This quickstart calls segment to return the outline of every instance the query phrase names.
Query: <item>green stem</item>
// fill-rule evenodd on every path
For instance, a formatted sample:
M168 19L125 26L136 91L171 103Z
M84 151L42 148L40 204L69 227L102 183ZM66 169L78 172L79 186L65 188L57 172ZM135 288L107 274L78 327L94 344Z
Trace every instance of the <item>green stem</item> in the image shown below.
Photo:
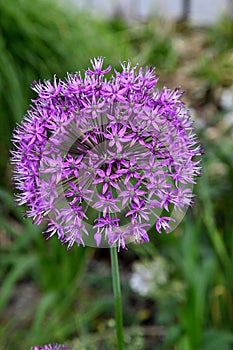
M122 306L122 301L120 283L119 271L118 262L118 257L117 248L115 247L111 247L113 248L110 248L111 255L112 277L114 295L115 303L115 311L116 323L117 345L117 350L124 350L124 342L123 327Z

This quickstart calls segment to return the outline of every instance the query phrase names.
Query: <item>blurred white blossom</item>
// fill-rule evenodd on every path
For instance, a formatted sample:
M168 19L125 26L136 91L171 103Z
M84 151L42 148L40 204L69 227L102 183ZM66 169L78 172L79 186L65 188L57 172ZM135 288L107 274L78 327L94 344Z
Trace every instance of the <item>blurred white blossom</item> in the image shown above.
M158 293L159 288L167 283L168 279L168 267L167 263L165 259L161 257L157 257L155 261L149 262L135 262L133 265L133 272L130 279L130 285L132 289L139 294L143 296L154 294Z
M174 266L170 264L166 258L158 256L151 261L135 262L133 265L133 271L130 278L130 286L133 291L144 297L160 298L160 302L168 300L175 300L178 302L184 300L185 294L185 285L181 281L176 279L173 274L174 272Z
M220 104L223 109L228 110L233 110L233 85L228 88L223 90L220 100Z

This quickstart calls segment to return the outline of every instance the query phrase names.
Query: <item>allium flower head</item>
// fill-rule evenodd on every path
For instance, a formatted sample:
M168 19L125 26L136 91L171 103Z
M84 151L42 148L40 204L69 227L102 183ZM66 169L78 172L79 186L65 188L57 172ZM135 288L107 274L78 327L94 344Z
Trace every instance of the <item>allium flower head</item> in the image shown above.
M55 344L53 345L49 345L39 346L35 346L30 349L32 350L68 350L68 348L64 345Z
M122 63L121 71L114 70L114 74L108 80L105 75L110 73L112 67L103 68L104 58L94 58L85 73L68 74L64 82L54 77L54 81L33 82L32 88L38 95L21 123L14 132L13 139L14 147L12 161L15 165L14 180L17 190L17 203L27 205L27 217L32 217L35 224L40 224L43 218L49 222L45 233L50 237L56 234L60 240L71 248L73 244L126 247L126 242L133 241L137 243L149 240L147 232L153 225L159 234L164 230L168 233L177 222L176 213L180 211L183 213L193 201L192 186L200 172L200 147L197 141L188 112L180 98L182 94L178 88L171 90L165 87L160 91L156 86L158 79L153 68L132 67L129 63Z

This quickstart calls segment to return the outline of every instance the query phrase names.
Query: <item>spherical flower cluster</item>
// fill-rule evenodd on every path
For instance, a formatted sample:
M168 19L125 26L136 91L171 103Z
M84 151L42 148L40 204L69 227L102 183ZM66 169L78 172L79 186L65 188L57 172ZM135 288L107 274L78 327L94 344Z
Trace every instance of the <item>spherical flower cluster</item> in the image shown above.
M68 348L64 345L54 344L52 345L36 346L32 347L31 350L68 350Z
M180 99L182 94L178 88L171 90L165 87L160 92L156 85L159 79L152 68L133 67L128 63L122 63L122 69L110 77L111 66L103 68L103 57L91 59L91 66L84 73L68 74L64 82L54 77L54 81L34 82L31 87L39 96L34 100L24 119L14 132L13 137L14 149L12 159L14 166L14 180L17 190L17 203L27 205L27 217L32 217L35 224L40 224L43 218L49 222L45 233L50 237L56 234L60 240L71 248L74 243L92 245L126 247L127 242L133 241L137 243L149 240L147 232L153 225L159 234L164 230L168 233L175 219L172 214L178 210L184 211L193 202L192 185L200 172L200 150L188 111Z

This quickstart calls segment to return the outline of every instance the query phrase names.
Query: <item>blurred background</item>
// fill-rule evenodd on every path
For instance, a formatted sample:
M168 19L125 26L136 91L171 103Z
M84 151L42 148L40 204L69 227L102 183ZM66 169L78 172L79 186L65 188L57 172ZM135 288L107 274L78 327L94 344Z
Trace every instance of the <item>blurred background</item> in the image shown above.
M31 81L51 78L55 73L59 77L64 77L67 71L72 72L86 68L92 56L106 56L106 63L119 68L119 62L129 59L134 63L156 66L160 79L159 86L181 87L186 93L184 98L190 108L205 153L203 163L203 174L195 187L196 203L176 230L168 235L158 235L152 229L150 233L151 242L140 246L130 244L128 251L119 252L123 299L126 349L140 350L167 349L190 350L229 350L233 348L233 23L233 0L168 0L164 1L134 0L75 0L69 1L37 0L0 0L0 231L0 349L9 350L29 349L33 344L42 345L51 341L64 342L78 350L115 349L114 310L109 253L108 249L74 248L68 252L55 238L46 242L42 235L43 225L37 227L23 217L23 208L15 208L9 159L10 140L13 128L23 117L33 95L30 89Z

